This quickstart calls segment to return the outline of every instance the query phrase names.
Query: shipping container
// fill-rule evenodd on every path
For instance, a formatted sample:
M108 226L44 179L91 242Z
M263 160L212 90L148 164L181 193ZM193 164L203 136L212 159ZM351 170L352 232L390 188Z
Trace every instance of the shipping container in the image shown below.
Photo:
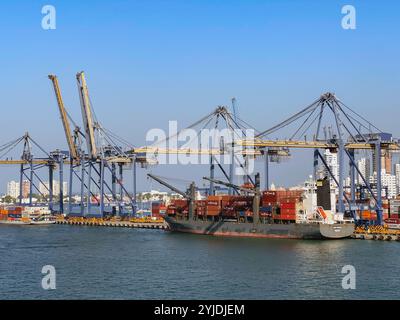
M280 214L283 215L296 215L296 210L294 209L282 209L281 207Z
M296 220L296 214L292 215L294 214L281 214L280 217L281 220Z
M273 208L271 207L273 206L264 206L260 207L260 212L269 212L271 213Z
M211 195L207 197L207 200L213 201L217 201L218 202L222 200L222 196L220 195Z
M295 211L296 207L296 202L283 202L285 203L281 203L280 208L283 209L294 209Z
M207 200L206 206L209 207L209 206L213 206L219 208L221 207L221 202L216 200Z

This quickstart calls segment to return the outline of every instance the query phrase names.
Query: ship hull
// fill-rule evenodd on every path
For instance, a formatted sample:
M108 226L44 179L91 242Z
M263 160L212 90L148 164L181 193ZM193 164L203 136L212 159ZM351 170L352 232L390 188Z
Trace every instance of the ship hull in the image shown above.
M11 225L29 225L30 223L31 222L19 221L4 220L0 220L0 224Z
M315 223L301 223L279 224L265 224L241 223L229 221L218 221L214 222L210 221L194 220L177 220L170 217L164 217L171 231L205 235L240 237L263 238L290 239L338 239L350 237L353 233L354 229L354 224L349 223L345 224L336 224L332 225Z

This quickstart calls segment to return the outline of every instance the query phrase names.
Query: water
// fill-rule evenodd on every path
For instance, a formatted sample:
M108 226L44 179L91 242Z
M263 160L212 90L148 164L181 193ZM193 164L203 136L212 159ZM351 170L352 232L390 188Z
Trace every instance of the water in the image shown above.
M400 279L397 274L400 258L400 243L394 242L355 240L313 241L223 238L173 233L157 230L68 226L58 225L37 227L27 226L2 226L0 228L0 296L5 299L223 299L400 299ZM56 290L46 290L41 289L41 268L45 265L53 265L57 270ZM356 268L356 290L342 290L342 267L349 264Z

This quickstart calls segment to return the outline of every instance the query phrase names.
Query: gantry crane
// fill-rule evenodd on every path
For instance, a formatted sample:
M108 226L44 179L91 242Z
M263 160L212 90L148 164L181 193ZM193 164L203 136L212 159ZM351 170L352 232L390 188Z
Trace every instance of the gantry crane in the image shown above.
M47 166L49 169L49 177L52 177L53 171L57 164L55 159L49 154L32 138L27 131L22 137L7 143L0 146L0 158L3 158L8 155L20 145L23 144L23 150L20 159L12 159L12 156L0 160L0 165L19 165L20 169L20 174L19 181L20 185L19 190L19 204L23 205L22 199L23 197L23 179L25 178L29 183L29 189L28 194L29 200L28 204L33 205L32 197L34 188L40 195L44 196L39 187L35 184L35 180L38 180L46 188L50 196L49 207L51 210L53 198L52 188L47 187L36 172L38 170ZM45 157L34 157L33 151L33 147L36 147Z
M66 109L65 108L64 103L61 92L57 76L53 75L48 76L52 82L60 114L63 126L66 139L68 144L70 155L72 159L77 160L80 158L77 147L74 140L74 136L71 133L71 129Z
M105 189L112 193L113 202L117 202L116 184L120 184L120 192L119 212L123 211L121 205L124 193L129 195L123 184L123 180L122 165L134 162L134 157L126 155L112 140L108 135L109 134L95 119L89 95L88 89L84 72L78 72L76 78L80 102L84 133L81 132L79 127L71 120L75 126L74 134L72 137L69 121L69 116L64 105L57 77L53 75L48 76L52 81L57 100L60 113L70 153L70 194L72 194L73 177L75 176L80 180L81 188L81 214L85 214L85 206L87 206L87 212L91 214L91 196L95 199L100 207L101 214L104 214L104 197L110 202L110 198L105 193ZM111 172L112 187L110 187L105 180L104 176L107 169ZM99 189L100 199L98 199L92 191L92 183ZM86 154L81 147L81 136L86 140ZM107 140L108 145L97 145L97 140ZM136 168L134 164L134 188L136 190ZM133 212L135 210L134 199L135 192L131 199ZM74 168L81 167L81 172L80 176L75 172ZM72 212L71 196L69 204L69 213ZM116 165L119 165L119 176L117 179ZM87 204L85 204L84 197L87 190ZM98 175L99 179L97 182L92 175ZM113 214L116 214L116 207L113 205Z
M94 128L95 128L93 118L87 86L84 72L83 71L76 74L77 83L80 101L81 105L82 119L85 133L86 141L87 148L89 157L92 159L96 159L98 155L97 150L95 139Z
M332 93L329 92L322 95L309 106L294 115L274 126L256 135L254 139L245 139L235 141L239 145L253 147L257 149L281 148L314 149L314 178L316 175L316 168L320 159L323 164L337 185L339 190L338 207L338 211L345 212L344 199L348 202L350 210L355 218L355 195L356 191L355 184L356 171L363 181L376 203L376 209L378 217L378 223L382 224L381 165L380 157L382 149L391 152L398 152L400 148L398 141L386 141L381 139L379 135L372 132L373 129L380 133L383 133L378 128L354 111L345 105ZM356 150L370 150L374 152L377 174L377 189L375 193L369 183L360 171L355 162L354 154ZM339 165L339 177L336 179L328 167L321 154L319 149L327 149L338 153ZM304 120L289 139L284 140L280 139L275 140L267 138L269 135L296 122L299 118ZM321 138L322 120L327 110L331 111L336 129L336 134L331 137ZM346 156L349 158L351 185L351 200L345 195L343 182L344 180L344 160ZM307 132L313 124L316 124L316 131L313 135L313 139L309 141L297 138ZM349 136L346 141L345 134ZM368 129L368 133L364 132Z

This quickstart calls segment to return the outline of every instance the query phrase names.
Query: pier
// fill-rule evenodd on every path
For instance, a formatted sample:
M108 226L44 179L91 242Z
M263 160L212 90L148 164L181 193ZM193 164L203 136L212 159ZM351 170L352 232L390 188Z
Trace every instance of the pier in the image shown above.
M356 228L353 235L352 236L353 239L370 240L396 241L400 241L400 230L389 229L384 226L383 226L377 225L379 226L371 226L367 228L366 228L362 226Z
M131 228L154 229L160 229L164 230L168 229L167 224L163 221L140 221L144 219L136 219L139 221L133 221L131 220L127 221L107 220L99 218L71 218L67 219L61 218L56 219L56 224L72 225L79 226L87 226L110 227L118 227Z

